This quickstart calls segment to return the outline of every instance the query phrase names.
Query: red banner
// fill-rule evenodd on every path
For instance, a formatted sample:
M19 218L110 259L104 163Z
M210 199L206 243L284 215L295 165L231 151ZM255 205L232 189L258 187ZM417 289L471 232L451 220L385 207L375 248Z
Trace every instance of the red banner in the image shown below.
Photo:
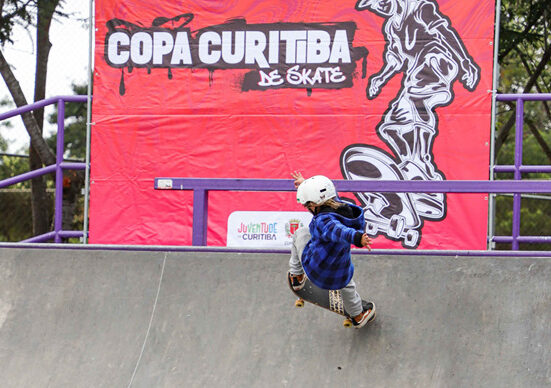
M191 192L153 190L154 177L253 178L289 179L292 170L301 170L305 176L322 174L334 179L369 180L488 180L493 51L494 5L493 1L367 0L341 2L275 1L169 1L96 0L96 39L91 160L90 239L91 243L191 245L193 197ZM365 208L368 233L377 237L376 248L463 249L486 249L487 196L478 194L414 194L348 193L344 196ZM227 245L229 215L287 211L301 211L292 193L209 193L208 245ZM244 224L233 216L236 225Z

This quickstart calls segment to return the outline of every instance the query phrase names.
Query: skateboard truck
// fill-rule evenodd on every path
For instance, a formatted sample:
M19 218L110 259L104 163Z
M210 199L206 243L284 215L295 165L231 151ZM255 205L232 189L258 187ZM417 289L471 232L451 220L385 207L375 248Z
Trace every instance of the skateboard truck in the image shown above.
M305 304L305 303L304 299L300 298L295 301L295 307L299 308L303 308ZM343 322L343 326L348 328L353 326L353 322L352 324L351 318L346 318Z

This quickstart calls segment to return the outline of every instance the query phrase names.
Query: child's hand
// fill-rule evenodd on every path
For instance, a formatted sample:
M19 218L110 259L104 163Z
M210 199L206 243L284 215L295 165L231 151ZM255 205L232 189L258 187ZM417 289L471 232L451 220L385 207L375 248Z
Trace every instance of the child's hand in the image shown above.
M362 246L367 248L370 252L371 250L371 246L372 240L365 232L362 236L361 241Z
M295 179L294 184L295 188L298 188L303 181L305 180L300 171L293 171L291 174L291 176Z

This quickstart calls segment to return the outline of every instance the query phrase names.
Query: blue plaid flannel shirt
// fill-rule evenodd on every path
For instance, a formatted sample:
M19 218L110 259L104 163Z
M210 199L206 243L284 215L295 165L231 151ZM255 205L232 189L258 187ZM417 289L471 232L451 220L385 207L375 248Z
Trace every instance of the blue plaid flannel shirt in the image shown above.
M335 212L325 210L314 216L309 226L311 237L302 254L302 265L309 279L320 288L335 290L344 288L351 280L354 272L354 268L351 258L351 245L357 232L364 233L365 222L363 209L355 205L346 204L352 208L352 219Z

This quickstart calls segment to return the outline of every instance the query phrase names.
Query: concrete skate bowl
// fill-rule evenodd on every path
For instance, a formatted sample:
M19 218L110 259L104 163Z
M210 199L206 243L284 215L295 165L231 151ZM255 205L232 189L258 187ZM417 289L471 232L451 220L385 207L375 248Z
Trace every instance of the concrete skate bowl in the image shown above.
M3 387L406 387L540 387L551 385L551 258L511 258L355 255L356 281L362 297L376 301L378 314L376 321L360 330L345 329L340 316L308 304L302 309L294 308L294 297L286 285L287 254L212 252L124 251L81 249L0 249L0 377Z

